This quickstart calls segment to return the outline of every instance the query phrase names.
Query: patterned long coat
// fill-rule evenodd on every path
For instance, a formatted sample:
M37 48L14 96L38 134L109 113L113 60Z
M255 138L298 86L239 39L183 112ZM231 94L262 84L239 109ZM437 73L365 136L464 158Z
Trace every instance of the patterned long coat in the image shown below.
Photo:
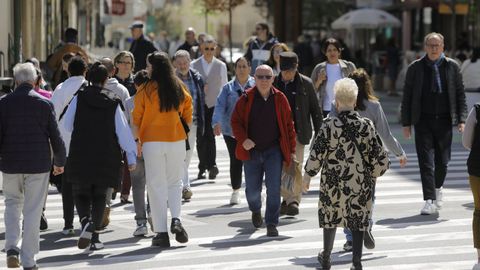
M371 216L371 210L376 178L382 175L389 167L390 162L388 156L376 131L373 124L369 119L361 117L356 111L343 111L336 117L329 117L325 119L311 149L310 155L305 166L305 172L313 178L321 169L321 177L319 197L319 206L318 215L320 228L344 227L353 230L366 231L369 227L369 220Z

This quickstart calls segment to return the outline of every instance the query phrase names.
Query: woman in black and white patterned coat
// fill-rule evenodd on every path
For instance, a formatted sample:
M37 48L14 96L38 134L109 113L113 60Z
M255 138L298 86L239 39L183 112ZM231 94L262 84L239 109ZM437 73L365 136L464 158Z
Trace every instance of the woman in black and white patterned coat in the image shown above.
M353 264L351 269L362 269L361 261L363 238L363 232L368 230L371 213L372 201L376 178L382 175L388 168L390 163L386 152L372 122L368 119L360 116L354 109L358 92L357 84L351 79L346 78L337 81L334 86L335 94L335 105L339 114L335 117L329 117L325 119L315 140L305 167L306 174L313 178L321 169L321 176L318 214L320 227L324 229L324 249L318 257L323 269L330 269L330 258L337 226L351 229L353 236Z

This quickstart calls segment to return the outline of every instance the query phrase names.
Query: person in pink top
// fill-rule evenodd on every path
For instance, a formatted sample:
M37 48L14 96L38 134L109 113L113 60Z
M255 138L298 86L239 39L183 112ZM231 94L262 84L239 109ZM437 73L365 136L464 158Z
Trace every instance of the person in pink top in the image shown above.
M44 89L46 84L43 78L41 71L38 69L36 69L37 74L37 78L35 82L34 89L35 91L44 97L50 100L52 96L52 92Z

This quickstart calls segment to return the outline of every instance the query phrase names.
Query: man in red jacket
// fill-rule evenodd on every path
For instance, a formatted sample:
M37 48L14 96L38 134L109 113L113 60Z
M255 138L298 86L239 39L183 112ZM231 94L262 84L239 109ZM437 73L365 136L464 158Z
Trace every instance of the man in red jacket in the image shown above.
M265 219L267 226L267 236L279 236L276 227L278 223L280 203L280 185L283 160L288 166L295 154L296 136L293 123L291 111L287 98L283 93L272 86L274 78L272 69L266 65L260 65L255 72L256 86L248 90L238 101L232 115L232 128L234 135L238 142L236 150L237 158L244 161L244 165L246 188L246 196L252 216L252 223L257 228L261 227L263 223L261 212L262 200L261 202L262 183L264 175L267 192Z

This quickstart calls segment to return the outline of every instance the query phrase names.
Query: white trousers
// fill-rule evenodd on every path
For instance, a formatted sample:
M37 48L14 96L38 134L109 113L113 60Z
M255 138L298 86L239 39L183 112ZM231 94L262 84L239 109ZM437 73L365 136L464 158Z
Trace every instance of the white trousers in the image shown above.
M179 218L181 210L182 183L181 178L183 171L183 167L186 154L185 140L174 142L148 142L144 143L142 149L145 162L145 169L147 189L151 210L151 215L153 223L154 232L159 233L168 231L167 220L167 208L170 208L172 218Z
M18 245L22 233L20 220L23 212L23 237L20 252L20 258L24 267L31 267L35 265L35 256L39 251L40 220L48 189L48 184L49 172L37 174L9 174L3 173L3 194L5 198L5 210L4 214L5 232L5 251L12 249L19 250Z
M183 187L190 187L190 182L189 177L188 170L195 147L196 141L197 126L196 125L192 123L191 127L190 125L190 130L188 139L190 147L190 150L186 151L186 155L184 165L183 178L182 176Z

